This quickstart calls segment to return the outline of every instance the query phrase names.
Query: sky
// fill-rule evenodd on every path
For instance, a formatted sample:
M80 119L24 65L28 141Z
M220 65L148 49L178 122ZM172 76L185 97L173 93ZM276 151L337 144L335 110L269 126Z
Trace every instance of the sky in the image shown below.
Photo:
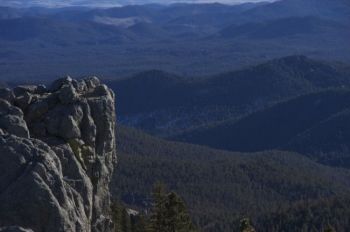
M124 4L142 2L149 2L168 3L184 2L188 3L209 3L218 2L228 4L234 4L248 2L260 2L264 0L121 0L118 2L124 2Z
M21 6L25 7L32 6L47 6L51 7L60 6L99 6L103 7L114 6L118 6L134 4L160 3L162 4L179 3L179 2L186 3L210 3L217 2L227 4L234 4L252 2L270 1L268 0L0 0L0 5L13 6Z

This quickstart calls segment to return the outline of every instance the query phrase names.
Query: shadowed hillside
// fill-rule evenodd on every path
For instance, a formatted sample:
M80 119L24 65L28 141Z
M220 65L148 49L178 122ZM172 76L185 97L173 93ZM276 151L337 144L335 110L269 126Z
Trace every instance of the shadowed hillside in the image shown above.
M308 154L312 158L327 164L349 167L349 158L347 154L349 147L347 140L348 136L347 129L347 123L349 119L349 112L350 92L346 89L340 90L330 90L303 96L275 105L267 109L252 114L239 120L225 122L221 124L192 131L179 136L180 139L189 142L203 144L213 147L235 151L257 151L280 148L297 151Z
M350 71L344 66L331 64L310 59L303 56L292 56L270 61L259 65L233 72L226 73L203 79L190 80L159 71L152 71L141 73L130 78L109 82L110 87L117 91L120 98L119 106L119 120L123 123L140 128L153 133L167 136L180 133L185 129L238 117L264 108L282 100L327 88L350 86Z

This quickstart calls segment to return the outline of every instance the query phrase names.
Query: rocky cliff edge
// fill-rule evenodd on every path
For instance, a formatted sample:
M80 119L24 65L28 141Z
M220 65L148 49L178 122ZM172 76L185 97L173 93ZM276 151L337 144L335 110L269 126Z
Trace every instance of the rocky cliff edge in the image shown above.
M13 89L0 89L0 231L25 231L44 232L67 231L92 231L96 232L111 231L113 226L109 216L110 205L109 184L116 159L115 136L115 102L114 93L95 77L77 81L68 77L56 80L49 89L42 85L36 86L19 86Z

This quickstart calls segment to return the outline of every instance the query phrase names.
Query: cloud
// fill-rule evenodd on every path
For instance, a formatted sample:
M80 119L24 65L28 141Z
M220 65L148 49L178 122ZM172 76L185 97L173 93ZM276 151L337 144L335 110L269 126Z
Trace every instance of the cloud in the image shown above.
M138 4L142 4L157 3L161 4L182 3L212 3L216 2L226 4L234 4L252 2L273 1L271 0L0 0L0 5L7 6L27 7L34 6L58 7L69 6L85 6L104 7L121 6L125 5Z

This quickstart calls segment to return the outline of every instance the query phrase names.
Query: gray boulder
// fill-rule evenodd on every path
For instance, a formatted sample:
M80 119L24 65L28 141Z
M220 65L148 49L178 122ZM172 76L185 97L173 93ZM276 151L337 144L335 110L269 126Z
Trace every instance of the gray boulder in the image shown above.
M62 104L70 104L76 102L78 98L76 91L76 90L72 84L66 84L65 86L64 84L60 90L59 95L58 95L60 100Z
M14 94L17 96L18 96L22 95L26 93L30 93L34 94L36 91L38 87L34 85L22 85L15 87L13 90Z
M0 100L0 127L4 133L5 130L8 133L15 135L19 137L29 138L29 131L27 127L27 125L23 118L23 113L20 109L16 107L11 105L8 101L1 99Z
M29 106L27 110L26 117L26 121L29 122L29 123L38 119L40 120L43 115L48 112L49 108L49 104L48 104L47 100L39 100L30 105Z
M27 125L23 119L23 118L17 116L11 115L0 116L0 127L2 128L10 134L16 135L16 136L20 137L29 138L29 132L27 126Z
M63 85L72 83L73 80L72 79L70 76L66 76L66 77L55 80L51 85L50 90L50 92L55 92L59 90L60 90Z
M67 116L69 117L64 117L61 122L60 129L60 131L59 131L62 138L69 140L70 139L79 138L81 137L81 133L77 122L74 120L73 116Z
M0 88L0 98L12 103L15 98L14 93L8 88Z
M23 94L15 98L15 104L18 106L23 109L26 109L29 104L31 103L32 99L32 95L28 92L24 92Z

